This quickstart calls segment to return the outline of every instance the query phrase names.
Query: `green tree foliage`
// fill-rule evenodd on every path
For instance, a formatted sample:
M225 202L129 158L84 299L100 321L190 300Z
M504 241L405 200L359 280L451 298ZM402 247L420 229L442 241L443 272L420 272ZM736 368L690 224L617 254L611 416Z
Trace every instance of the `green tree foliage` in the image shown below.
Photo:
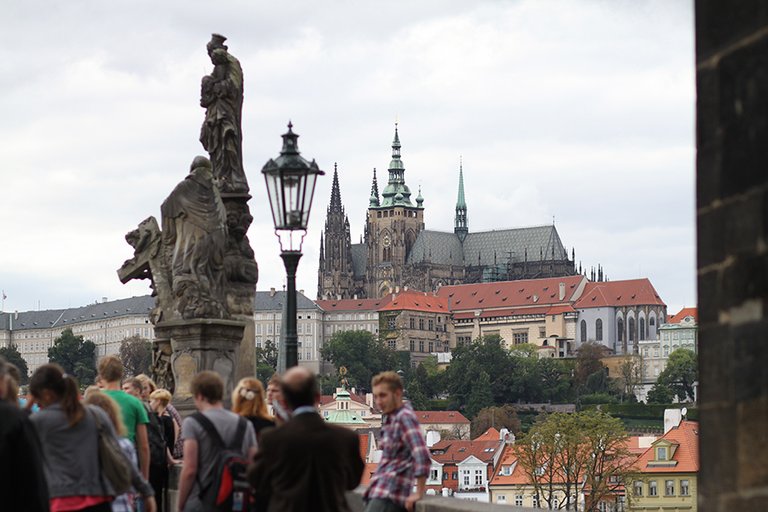
M511 433L517 434L521 432L521 423L514 408L508 404L500 406L487 407L480 410L471 423L471 436L473 439L482 434L491 427L501 430L503 428L507 428Z
M592 342L582 343L577 352L576 364L574 378L576 386L587 386L587 382L590 376L594 375L596 372L601 371L605 372L605 366L600 359L606 355L606 347L600 344ZM590 390L596 392L601 390Z
M49 348L48 353L49 362L59 364L63 368L65 372L76 377L81 386L87 386L93 384L96 375L95 356L96 348L94 343L89 340L85 341L81 335L75 336L70 328L63 330L59 337L54 340L53 346Z
M412 379L410 386L406 387L407 400L409 399L414 410L428 410L428 399L418 379Z
M6 361L14 365L19 371L21 375L21 385L27 385L29 377L28 372L28 367L25 359L23 358L15 345L12 344L8 346L0 348L0 356L6 359Z
M278 354L278 349L273 340L266 340L263 347L257 347L255 350L256 366L257 364L256 374L257 378L261 381L266 389L267 383L277 370Z
M128 376L135 376L141 374L148 374L152 363L152 343L145 338L135 335L122 340L119 349L119 357L125 368Z
M468 409L470 395L483 370L488 374L490 381L490 390L493 401L490 405L501 405L512 402L565 402L572 398L573 392L570 362L549 358L539 359L536 349L528 345L515 345L509 350L505 348L503 340L497 335L491 335L459 346L453 351L451 364L441 376L443 383L442 388L449 394L452 407L465 410L471 416Z
M674 398L674 394L668 385L658 382L652 386L647 395L647 404L671 404Z
M481 371L478 379L474 382L469 395L466 410L467 414L473 419L481 409L494 405L494 402L490 387L490 378L488 373L484 371Z
M347 377L350 385L356 387L358 391L369 390L372 377L382 371L399 369L399 359L397 353L375 338L369 331L339 331L333 335L329 342L321 350L322 356L337 368L344 366L348 371Z
M680 402L694 401L694 389L693 385L698 379L698 367L697 356L693 351L686 349L677 349L670 354L666 367L659 375L656 383L667 387Z
M634 460L627 448L627 435L620 420L596 411L585 411L573 414L554 413L538 421L519 444L518 451L520 462L544 508L554 508L554 497L565 494L558 506L562 509L575 508L582 485L591 492L586 496L585 511L596 511L600 501L612 498L628 478Z

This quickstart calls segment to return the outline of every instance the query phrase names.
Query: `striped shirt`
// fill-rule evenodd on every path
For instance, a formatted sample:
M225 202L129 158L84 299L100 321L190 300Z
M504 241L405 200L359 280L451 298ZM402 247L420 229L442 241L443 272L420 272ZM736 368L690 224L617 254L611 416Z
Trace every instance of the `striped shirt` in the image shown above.
M419 423L410 405L404 405L392 413L385 416L382 423L381 438L382 457L378 466L365 493L365 500L379 499L389 499L403 507L407 498L412 492L415 478L426 477L429 473L431 463L429 453L424 440Z

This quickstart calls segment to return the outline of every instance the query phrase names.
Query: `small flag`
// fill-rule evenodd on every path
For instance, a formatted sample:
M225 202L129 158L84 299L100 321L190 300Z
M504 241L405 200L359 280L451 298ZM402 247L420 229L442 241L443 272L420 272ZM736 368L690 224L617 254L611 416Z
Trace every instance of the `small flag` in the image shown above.
M7 299L7 297L3 289L2 292L2 298L3 300Z

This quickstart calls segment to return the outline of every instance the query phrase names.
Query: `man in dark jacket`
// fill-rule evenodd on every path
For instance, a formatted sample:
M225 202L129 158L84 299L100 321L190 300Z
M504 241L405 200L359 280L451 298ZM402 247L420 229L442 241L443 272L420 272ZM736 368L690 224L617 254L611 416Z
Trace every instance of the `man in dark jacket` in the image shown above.
M364 467L360 454L358 436L353 431L327 424L317 412L320 394L316 377L307 368L293 367L285 373L282 383L283 398L292 411L292 418L281 427L263 431L260 448L248 473L249 479L259 499L269 499L269 511L349 511L344 491L354 489L359 484Z
M26 414L16 406L7 402L5 395L7 391L8 367L4 359L0 356L0 461L4 461L0 466L0 509L36 512L49 511L48 486L43 472L41 450L35 430Z

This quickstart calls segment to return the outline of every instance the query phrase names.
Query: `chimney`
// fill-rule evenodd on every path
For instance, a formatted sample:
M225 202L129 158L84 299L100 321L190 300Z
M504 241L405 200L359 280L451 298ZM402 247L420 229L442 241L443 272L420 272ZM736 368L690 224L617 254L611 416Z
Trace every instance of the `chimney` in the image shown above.
M431 447L435 444L439 442L441 440L441 436L439 431L428 430L426 434L426 443L427 447Z
M561 282L559 284L559 301L563 301L565 297L566 292L566 288L565 283Z
M14 315L14 320L17 320L18 318L18 310L15 310Z
M304 295L304 290L302 289L297 292L301 295Z
M270 289L270 297L274 297L276 293L276 289L273 287L271 288Z
M679 409L665 409L664 414L664 435L668 432L673 428L675 428L679 426L682 420L683 414L683 410Z
M108 300L108 298L104 296L102 298L102 303L106 303Z
M365 397L365 401L368 406L368 407L373 408L374 406L373 394L371 393L366 393Z
M356 300L358 299L358 295L357 294L353 294L353 299Z

